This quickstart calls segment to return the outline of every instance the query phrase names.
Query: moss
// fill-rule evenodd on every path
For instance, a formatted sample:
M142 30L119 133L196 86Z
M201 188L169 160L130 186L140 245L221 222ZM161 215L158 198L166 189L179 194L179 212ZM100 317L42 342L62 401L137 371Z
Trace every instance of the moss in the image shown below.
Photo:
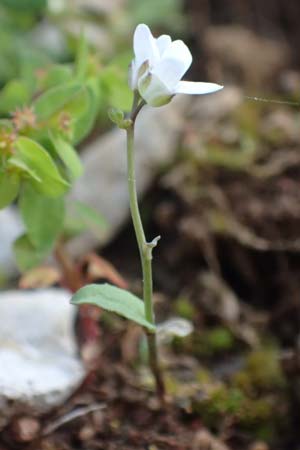
M195 308L193 304L188 299L184 297L181 297L176 300L174 307L176 314L188 320L192 320L195 316Z
M232 350L235 344L235 339L231 332L225 327L218 326L206 331L199 333L194 333L193 337L192 348L192 353L201 358L202 357L208 357L217 356L224 352Z
M217 352L229 350L234 346L234 342L235 342L234 338L232 334L227 328L223 327L216 327L211 330L207 332L204 338L212 352Z
M192 399L192 411L198 413L206 426L217 428L226 416L236 416L241 409L244 400L244 396L241 390L234 388L229 388L223 384L219 384L214 387L211 385L209 391Z
M260 391L265 391L269 392L277 388L284 388L285 382L280 365L278 352L276 348L264 348L260 350L252 352L247 357L244 369L236 374L235 375L233 381L235 385L250 394Z
M263 105L256 103L252 102L244 102L240 107L236 109L233 115L236 122L240 130L244 133L257 139L257 133L259 129L259 123L261 114L263 109Z

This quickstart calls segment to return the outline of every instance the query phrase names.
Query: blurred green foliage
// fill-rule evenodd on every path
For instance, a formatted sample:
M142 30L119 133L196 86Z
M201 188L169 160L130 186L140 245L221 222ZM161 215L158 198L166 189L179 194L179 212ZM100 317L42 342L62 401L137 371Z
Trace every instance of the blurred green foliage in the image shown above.
M183 5L183 0L153 0L150 2L147 0L130 0L129 3L130 16L134 24L145 23L151 27L161 27L166 28L175 32L182 31L184 23L184 18L182 13Z
M10 79L4 86L0 93L2 119L0 119L0 208L4 208L17 199L19 208L27 232L16 241L14 248L19 267L23 270L29 269L39 263L52 249L59 236L64 232L65 214L65 195L70 189L73 182L82 174L82 165L74 147L91 132L98 116L100 105L102 80L95 62L91 57L85 38L80 38L78 46L78 51L73 64L60 65L54 62L41 65L36 71L32 65L29 77L25 76ZM81 217L90 217L92 212L81 209Z
M128 111L131 105L132 97L127 78L128 66L132 57L131 36L136 22L145 22L154 27L178 31L182 24L182 0L154 1L150 3L144 0L130 0L127 8L122 11L120 20L122 24L119 30L113 17L103 19L102 15L85 13L94 6L88 3L77 10L66 1L61 2L62 8L55 8L48 0L0 0L0 200L0 210L16 201L27 231L15 242L15 251L19 266L24 271L39 263L51 251L59 236L71 237L87 226L95 230L104 226L103 220L82 205L71 208L66 216L65 197L73 183L82 173L81 161L76 149L77 145L90 135L97 123L102 128L108 126L107 110L111 107ZM97 50L95 45L78 36L78 31L71 32L67 25L73 21L84 30L86 26L100 27L110 38L112 50ZM56 43L56 51L45 40L49 30L62 40L62 45Z

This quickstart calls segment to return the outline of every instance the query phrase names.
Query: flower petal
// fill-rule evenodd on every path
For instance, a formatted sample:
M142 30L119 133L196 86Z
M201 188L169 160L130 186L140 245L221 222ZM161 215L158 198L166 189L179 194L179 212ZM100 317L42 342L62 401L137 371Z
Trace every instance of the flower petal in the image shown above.
M139 24L136 28L134 35L134 48L135 60L137 69L146 61L148 60L150 65L152 65L158 60L159 56L159 51L156 44L156 40L153 36L148 26L144 24Z
M170 102L173 96L173 93L169 91L167 87L163 84L159 78L152 74L148 73L141 77L138 82L138 86L139 92L142 97L146 102L148 104L155 107L164 105Z
M214 83L198 82L180 81L176 87L175 89L175 93L178 94L192 94L198 95L207 94L219 91L219 90L223 89L223 86Z
M171 37L168 35L161 35L156 39L156 43L160 54L160 56L162 56L164 52L172 42Z
M154 66L153 73L171 90L173 90L190 66L192 61L192 56L187 46L181 40L177 40L172 42L165 50L159 62Z

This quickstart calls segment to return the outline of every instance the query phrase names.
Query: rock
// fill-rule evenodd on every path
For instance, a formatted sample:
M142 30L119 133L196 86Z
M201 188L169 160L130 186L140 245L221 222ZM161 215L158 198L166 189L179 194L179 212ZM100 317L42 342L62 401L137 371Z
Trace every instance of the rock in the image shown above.
M40 423L35 418L31 417L24 416L22 417L18 417L12 422L11 427L11 431L12 439L17 442L22 443L27 443L32 441L37 438L40 431Z
M230 450L228 446L225 444L219 439L211 434L208 430L204 429L197 431L194 436L194 437L191 449L196 450Z
M73 0L74 6L75 8L93 12L97 14L101 14L110 15L115 14L118 12L120 13L125 6L126 0L114 0L113 2L110 0Z
M193 324L188 320L181 317L173 317L157 325L157 337L159 344L164 344L168 343L175 337L184 338L191 334L194 330Z
M34 415L47 412L52 408L64 402L83 380L85 373L82 363L77 355L77 348L73 331L75 308L69 304L70 295L67 291L60 289L48 289L33 291L8 291L0 293L0 315L1 319L0 334L0 418L1 426L5 426L5 421L16 414L29 414Z
M241 82L247 86L261 86L265 88L265 84L274 80L279 74L282 69L287 67L291 58L291 52L286 43L281 40L278 41L258 35L249 29L235 25L227 25L223 26L212 26L207 28L204 38L204 45L210 58L213 62L212 73L218 72L218 79L236 82Z
M84 175L80 178L72 191L71 197L79 200L91 206L104 216L108 223L108 228L96 237L90 234L83 234L71 243L70 250L73 255L80 255L92 248L97 244L105 243L116 233L127 218L129 213L129 202L127 190L126 161L126 135L124 130L113 129L86 147L82 155L82 159L85 170ZM145 108L137 119L136 130L136 171L138 195L142 196L150 185L158 170L171 161L176 151L178 139L183 129L185 113L189 100L183 96L178 96L167 106L160 108Z
M205 125L206 128L208 123L213 127L215 127L216 122L229 115L235 111L240 106L244 100L243 92L240 88L233 86L225 86L223 90L213 95L195 97L187 113L187 117L192 123L196 123L196 126L201 128Z
M14 257L12 250L13 243L17 237L23 233L24 227L18 214L14 207L9 207L5 209L0 211L0 228L1 232L0 237L0 246L1 250L0 255L0 274L9 277L17 272L16 265Z

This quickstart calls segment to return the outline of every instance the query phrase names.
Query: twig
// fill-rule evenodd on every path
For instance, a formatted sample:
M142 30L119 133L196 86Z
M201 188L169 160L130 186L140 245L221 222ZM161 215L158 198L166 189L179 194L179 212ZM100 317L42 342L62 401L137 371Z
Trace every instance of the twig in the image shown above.
M47 436L51 434L56 430L67 423L68 423L78 418L86 415L92 412L100 410L106 408L106 405L96 403L98 404L92 404L84 407L80 407L73 410L73 411L69 412L55 420L51 423L47 425L42 434L43 436Z

